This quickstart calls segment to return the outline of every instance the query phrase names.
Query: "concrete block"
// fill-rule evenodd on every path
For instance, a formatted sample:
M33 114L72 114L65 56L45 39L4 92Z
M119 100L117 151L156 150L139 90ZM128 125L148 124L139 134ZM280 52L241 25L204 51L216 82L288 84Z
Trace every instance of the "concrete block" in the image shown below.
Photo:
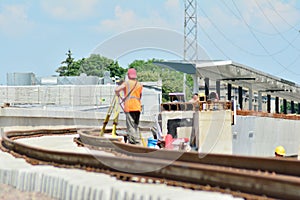
M198 112L195 114L199 114L199 152L212 153L228 154L232 154L232 139L231 116L231 110L223 110L221 111L216 111Z
M177 127L177 132L178 138L189 138L189 140L191 135L192 129L192 127Z

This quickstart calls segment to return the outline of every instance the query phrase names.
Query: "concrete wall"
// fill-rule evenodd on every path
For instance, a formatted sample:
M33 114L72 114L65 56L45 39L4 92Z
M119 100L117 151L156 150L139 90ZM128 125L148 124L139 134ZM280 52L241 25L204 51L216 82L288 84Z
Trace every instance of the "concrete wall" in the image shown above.
M237 116L237 123L232 127L233 139L233 154L243 155L260 156L274 156L274 151L277 145L283 145L286 150L287 155L297 155L299 147L300 141L300 120L291 120L275 118L264 117L250 116Z
M47 85L49 86L43 85L45 86L0 86L0 104L3 105L3 103L9 103L12 105L37 105L46 106L50 105L61 106L94 106L109 105L114 95L115 85ZM143 92L142 100L143 108L143 114L151 114L158 113L159 111L161 100L161 90L156 89L154 88L144 87Z
M199 115L199 152L204 153L211 153L228 154L232 154L232 130L231 126L232 120L231 110L224 110L222 111L217 111L197 112Z
M15 108L10 107L6 108L0 108L0 127L21 126L28 126L32 127L39 126L64 126L87 127L102 127L103 123L106 113L100 112L75 111L69 110L53 110L41 109ZM154 125L154 119L146 115L142 115L140 121L140 127L150 127ZM126 127L125 120L125 115L121 114L119 117L118 127ZM110 120L108 126L112 126L112 120Z
M88 86L82 85L61 85L57 86L0 86L0 102L6 103L17 104L31 104L54 105L71 105L75 106L80 105L100 105L104 103L99 100L103 97L106 101L106 103L110 101L113 96L115 86L93 85Z
M231 110L221 110L219 111L182 111L162 111L162 131L163 135L166 135L168 131L167 126L168 120L173 119L191 120L193 121L192 125L195 129L197 144L200 153L213 153L228 154L232 154L232 130L231 126L232 120ZM178 137L185 137L190 138L191 132L192 131L191 127L182 127L177 129ZM182 131L190 131L189 132L182 133Z

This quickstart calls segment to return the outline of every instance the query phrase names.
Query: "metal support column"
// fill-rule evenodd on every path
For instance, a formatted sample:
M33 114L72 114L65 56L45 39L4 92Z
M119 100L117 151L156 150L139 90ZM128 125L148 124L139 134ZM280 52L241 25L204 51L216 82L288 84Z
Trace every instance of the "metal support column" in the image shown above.
M239 86L238 89L238 100L239 106L242 111L243 108L243 90L241 86Z
M186 95L187 97L186 90L186 75L184 72L183 76L184 74L183 79L183 91L184 97L184 101L186 101Z
M259 90L258 95L258 101L257 99L258 103L258 111L262 111L262 94Z
M218 95L218 96L220 100L220 95L221 97L220 92L220 82L218 79L216 82L216 92Z
M232 85L228 83L227 88L227 100L230 101L231 101L232 95Z
M270 113L271 113L271 95L268 94L267 97L267 112Z
M283 99L283 113L286 114L287 114L287 100L285 99Z
M192 74L193 80L193 93L198 93L199 91L199 80L197 79L199 79L197 75L195 73L193 76Z
M279 111L279 97L276 97L275 100L275 113L277 113L278 115Z
M198 24L197 17L197 1L195 0L185 0L184 3L185 8L184 23L184 60L191 61L197 61L198 59L198 50L197 35L198 37L197 30L197 22Z
M291 113L294 114L295 112L295 108L294 101L291 101Z
M204 80L205 84L205 93L206 99L208 99L209 93L209 78L205 78Z
M197 22L198 24L197 15L197 1L195 0L185 0L184 3L185 10L184 17L184 49L183 56L185 61L192 62L192 63L197 62L198 58L198 45L197 38L198 34L197 33ZM199 91L198 81L197 74L195 74L193 78L194 80L194 85L193 92L195 93ZM183 93L184 93L186 98L186 74L184 73Z
M249 88L249 108L247 109L252 110L253 106L253 92L252 88Z

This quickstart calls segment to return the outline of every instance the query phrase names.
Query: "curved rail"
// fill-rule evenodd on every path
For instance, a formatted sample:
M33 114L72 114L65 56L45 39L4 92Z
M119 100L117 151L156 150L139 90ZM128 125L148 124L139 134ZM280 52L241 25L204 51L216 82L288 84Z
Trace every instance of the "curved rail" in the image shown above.
M194 152L177 151L173 150L161 149L156 149L133 145L127 144L122 142L114 141L110 141L105 139L100 141L98 137L92 136L86 133L87 131L78 130L79 138L74 138L75 142L88 147L93 148L108 148L119 153L125 154L130 156L134 156L152 158L168 160L174 160L186 162L205 164L223 166L235 168L253 170L257 170L276 173L281 174L295 176L300 176L300 161L294 159L278 158L272 157L268 158L249 156L230 155L222 154L209 154Z
M52 134L52 131L56 134L65 133L65 132L72 133L74 130L68 132L65 128L64 130L46 130L20 132L6 132L3 136L2 141L2 145L8 149L22 155L39 160L73 166L82 166L96 169L100 169L123 172L130 172L130 174L135 174L143 176L147 176L193 184L197 185L201 184L206 185L218 186L222 188L229 188L233 190L245 192L251 194L264 195L275 198L292 199L300 199L300 179L298 175L283 175L288 173L283 173L286 169L280 169L273 166L275 170L268 172L264 172L250 166L257 166L258 160L253 159L251 162L256 162L250 165L246 168L237 168L229 167L234 160L242 166L247 164L240 164L246 160L245 156L243 160L237 161L238 156L207 155L199 160L206 159L208 163L211 162L211 164L196 162L192 162L188 161L191 154L182 154L184 159L171 162L169 160L145 157L121 157L102 155L80 154L69 152L59 152L33 147L14 141L13 138L20 137L24 137L27 135L43 134L44 131L48 134ZM266 158L265 164L269 164L278 162L280 163L285 161L281 160L272 161ZM294 164L299 166L299 162L287 160L286 163ZM216 166L217 158L224 160ZM290 166L290 169L296 169L296 166ZM259 162L263 162L265 159L259 159ZM248 165L251 161L247 161Z

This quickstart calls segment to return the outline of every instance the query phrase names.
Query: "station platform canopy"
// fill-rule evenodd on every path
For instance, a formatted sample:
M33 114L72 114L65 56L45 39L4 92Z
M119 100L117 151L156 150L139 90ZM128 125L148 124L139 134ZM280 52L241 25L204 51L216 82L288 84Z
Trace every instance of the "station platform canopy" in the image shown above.
M201 78L208 78L212 81L217 81L217 80L246 88L250 88L254 91L268 94L282 98L295 101L300 103L300 86L294 82L283 79L272 75L238 63L229 60L221 61L223 60L207 61L200 60L200 61L187 62L185 61L170 61L154 62L154 64L165 67L188 74L193 74Z

